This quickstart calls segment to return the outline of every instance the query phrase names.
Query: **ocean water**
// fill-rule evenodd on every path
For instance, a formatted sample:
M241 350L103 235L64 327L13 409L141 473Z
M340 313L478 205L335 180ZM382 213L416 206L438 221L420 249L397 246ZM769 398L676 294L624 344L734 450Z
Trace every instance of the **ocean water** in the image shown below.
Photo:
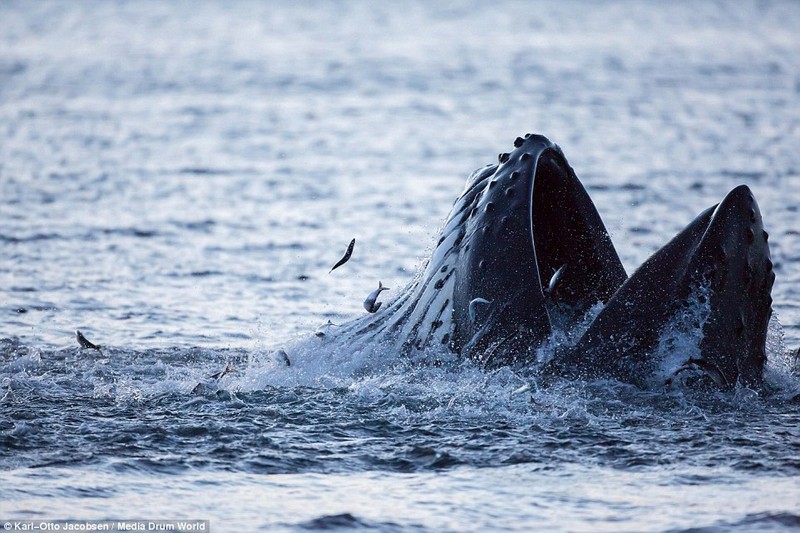
M447 2L0 2L0 520L203 519L215 532L369 528L383 531L552 530L585 531L721 531L788 530L800 527L800 379L791 370L800 342L800 4L793 2ZM767 390L717 393L677 389L644 391L617 382L558 382L545 387L521 369L484 370L465 363L431 368L382 350L329 349L311 334L329 320L337 324L363 314L362 302L381 280L395 295L412 279L468 174L509 149L515 136L541 132L560 145L598 207L629 273L699 213L741 182L750 185L762 209L777 277L768 344ZM353 236L358 240L351 261L329 274ZM74 330L103 345L101 352L79 349ZM205 378L230 364L236 370L214 383ZM279 348L291 355L291 368L274 354Z

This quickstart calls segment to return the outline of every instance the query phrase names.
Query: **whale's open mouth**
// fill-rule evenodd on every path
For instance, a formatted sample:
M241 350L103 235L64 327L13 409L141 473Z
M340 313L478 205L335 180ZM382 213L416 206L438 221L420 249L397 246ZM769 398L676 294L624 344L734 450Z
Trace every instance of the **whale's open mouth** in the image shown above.
M549 361L543 371L569 376L607 376L645 385L643 376L654 371L653 351L668 323L677 316L698 284L709 287L709 314L702 326L701 356L682 360L679 375L692 371L708 377L720 388L761 383L765 357L765 338L771 310L770 292L774 276L758 207L748 187L736 187L717 207L707 209L628 278L597 209L558 146L541 135L529 135L515 139L513 151L500 154L498 163L475 171L454 206L423 277L413 285L413 291L386 306L382 317L364 327L399 333L403 349L443 345L486 366L540 362L537 351L559 329L580 338L564 347ZM586 312L600 301L603 305L596 315Z
M584 188L561 153L555 147L542 151L536 164L531 203L531 232L542 289L546 296L562 308L568 308L580 314L599 301L604 302L608 300L627 277L599 214Z
M499 155L499 166L490 168L463 195L474 194L465 226L463 246L453 299L456 318L455 348L487 364L509 362L503 357L483 357L484 353L498 353L490 340L504 339L503 350L519 363L528 360L535 349L550 336L553 326L566 326L595 303L608 300L627 277L597 210L558 146L538 134L516 139L514 151ZM473 301L492 302L476 315ZM551 312L560 310L558 324L551 322Z

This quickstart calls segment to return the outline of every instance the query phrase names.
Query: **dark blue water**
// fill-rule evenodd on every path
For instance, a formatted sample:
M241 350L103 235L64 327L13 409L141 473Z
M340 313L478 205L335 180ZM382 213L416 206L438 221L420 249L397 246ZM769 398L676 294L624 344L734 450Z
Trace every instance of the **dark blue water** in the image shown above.
M295 530L332 527L390 530L578 530L583 531L782 530L800 527L800 405L800 382L792 372L792 354L800 345L800 150L800 7L791 1L663 5L653 2L460 3L436 6L419 3L151 3L147 2L0 3L0 404L0 519L210 519L213 531ZM362 299L381 281L396 294L413 276L469 172L492 161L528 130L543 133L560 144L600 211L629 273L702 210L741 182L751 186L763 212L777 277L768 343L767 390L724 393L690 390L644 391L614 382L555 382L545 386L524 369L487 371L463 362L432 368L376 347L329 347L310 334L322 324L360 316ZM353 237L358 239L352 260L331 274L327 272ZM75 329L103 346L102 352L78 349ZM205 379L230 363L235 370L217 382ZM293 358L288 369L273 352L280 347Z

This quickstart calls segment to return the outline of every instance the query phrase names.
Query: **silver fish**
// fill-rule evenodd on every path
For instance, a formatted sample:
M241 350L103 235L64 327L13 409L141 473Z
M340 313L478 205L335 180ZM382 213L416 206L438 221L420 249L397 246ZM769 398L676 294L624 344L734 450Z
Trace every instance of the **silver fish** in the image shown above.
M548 286L544 290L545 295L552 299L556 298L558 289L558 285L562 277L567 265L565 263L555 271L550 279Z
M334 270L339 267L346 263L350 258L353 252L354 247L355 243L355 238L353 238L350 243L345 253L341 259L330 269L329 274Z
M531 388L530 384L526 383L518 388L511 392L510 396L514 397L513 396L529 391Z
M474 323L476 320L476 304L490 304L493 302L479 297L471 300L469 304L468 312L470 320Z
M331 322L333 321L328 320L326 324L325 324L319 328L317 330L314 334L316 336L320 338L324 338L326 335L328 330L332 327L337 327L338 325Z
M273 359L277 362L286 366L291 366L291 362L287 354L282 348L272 353Z
M382 304L382 302L376 302L377 299L382 291L390 289L381 285L383 284L379 281L379 285L377 289L370 293L364 302L363 307L370 313L374 313L378 311Z
M228 362L223 370L209 376L199 383L192 389L191 394L195 395L205 391L214 392L217 388L221 379L226 375L235 371L235 370L231 362Z
M228 362L223 370L212 375L208 379L218 380L230 373L234 372L234 368L231 362Z
M95 344L86 339L84 335L78 330L76 330L76 337L77 341L82 349L92 349L102 353L101 351L102 345Z

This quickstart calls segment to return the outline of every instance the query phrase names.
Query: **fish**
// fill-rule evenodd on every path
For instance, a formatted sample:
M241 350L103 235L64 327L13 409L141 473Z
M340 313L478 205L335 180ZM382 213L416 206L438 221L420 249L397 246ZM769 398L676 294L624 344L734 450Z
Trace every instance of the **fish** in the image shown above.
M348 262L352 255L354 248L356 240L354 237L349 244L347 249L345 253L339 261L330 269L329 274L334 270Z
M470 320L474 323L476 319L476 304L491 304L492 302L483 298L478 297L471 300L469 304L468 312Z
M391 289L383 286L379 280L379 285L377 289L370 293L364 302L363 307L370 313L375 313L381 308L382 302L376 302L377 299L382 291Z
M547 287L543 291L545 295L549 300L554 301L557 299L558 285L564 271L566 267L566 263L554 271L554 272L549 282Z
M283 364L288 367L292 365L288 355L284 349L280 349L272 353L273 359L280 364Z
M101 350L102 346L98 344L95 344L86 339L84 335L78 330L75 331L77 341L82 349L92 349L102 353Z
M215 390L218 388L219 382L224 376L235 371L235 370L231 362L228 362L224 369L207 377L202 381L200 382L192 389L191 394L195 395L203 392L206 388Z

